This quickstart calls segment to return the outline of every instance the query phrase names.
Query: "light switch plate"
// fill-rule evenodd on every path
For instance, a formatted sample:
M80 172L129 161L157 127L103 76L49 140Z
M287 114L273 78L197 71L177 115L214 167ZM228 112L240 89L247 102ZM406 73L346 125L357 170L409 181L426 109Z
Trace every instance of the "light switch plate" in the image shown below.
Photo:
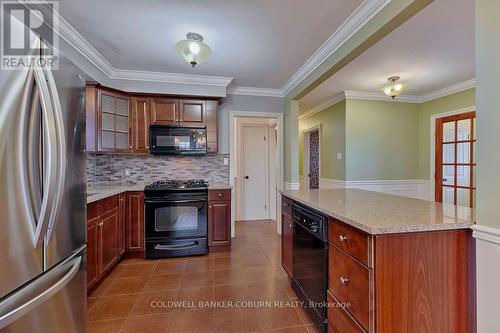
M225 157L223 161L224 165L225 166L229 165L229 158Z
M337 160L341 160L342 158L342 154L343 153L339 152L337 154Z

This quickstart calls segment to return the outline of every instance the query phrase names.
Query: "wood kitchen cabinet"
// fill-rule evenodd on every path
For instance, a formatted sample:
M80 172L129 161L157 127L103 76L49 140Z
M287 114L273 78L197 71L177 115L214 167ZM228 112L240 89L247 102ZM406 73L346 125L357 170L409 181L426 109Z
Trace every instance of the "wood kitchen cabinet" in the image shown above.
M120 210L120 195L116 195L87 205L87 286L90 292L109 271L113 268L123 254L120 250L120 242L123 237L123 216Z
M126 248L126 224L127 216L126 197L127 197L126 193L122 193L120 194L119 195L119 214L120 214L118 222L118 248L119 256L123 256L125 254Z
M151 124L158 125L175 125L178 123L179 115L179 104L177 99L168 98L155 97L152 98L151 115Z
M179 102L180 117L178 118L180 126L193 127L206 127L206 113L205 100L188 100L180 99Z
M126 252L134 252L145 251L145 228L144 195L144 191L139 191L135 192L127 192L127 202L126 239Z
M93 287L97 281L99 273L98 270L98 225L99 221L98 210L98 203L94 202L87 205L87 285L89 289Z
M330 332L343 332L348 326L352 332L475 332L474 309L475 291L473 273L474 268L470 259L475 251L470 230L458 230L378 235L370 235L330 217L329 226L329 262L328 295L333 304L349 304L349 307L338 307L329 311L328 325Z
M130 131L130 99L127 94L101 89L97 89L97 147L99 152L131 152Z
M292 277L292 261L293 231L293 224L291 212L291 207L292 201L285 197L282 197L282 265L283 267L290 277Z
M207 141L207 153L218 153L218 130L217 132L218 124L218 114L217 110L218 102L214 100L206 100L206 119Z
M133 153L149 153L149 128L151 121L151 99L147 97L132 97L132 104L131 127L131 143L132 147L131 149Z
M231 189L220 189L218 190L209 190L208 226L208 243L210 251L229 250L231 245Z
M95 82L88 82L86 88L86 151L92 152L129 153L149 153L149 125L165 125L185 127L206 127L207 133L207 153L217 153L218 149L218 119L217 119L219 99L213 98L193 98L151 94L129 93L101 86Z

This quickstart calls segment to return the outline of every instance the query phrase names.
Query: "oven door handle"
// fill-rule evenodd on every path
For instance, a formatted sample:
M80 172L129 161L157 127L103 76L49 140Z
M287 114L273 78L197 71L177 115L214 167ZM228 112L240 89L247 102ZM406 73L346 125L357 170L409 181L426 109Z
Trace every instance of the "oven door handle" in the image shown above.
M145 199L145 203L163 203L168 204L173 203L177 204L178 202L179 204L186 203L206 203L207 201L207 199L200 199L180 200L175 200L155 199Z
M191 248L198 247L199 244L198 241L192 241L192 242L177 244L167 245L163 245L159 244L155 245L154 249L157 250L170 250L187 249Z

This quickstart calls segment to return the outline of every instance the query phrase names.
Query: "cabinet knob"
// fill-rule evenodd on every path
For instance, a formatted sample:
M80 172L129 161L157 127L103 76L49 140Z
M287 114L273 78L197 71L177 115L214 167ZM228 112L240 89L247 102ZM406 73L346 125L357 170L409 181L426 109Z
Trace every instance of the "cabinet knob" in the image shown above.
M129 146L129 149L132 149L132 146Z
M340 279L339 278L341 284L347 284L349 281L349 279L341 276Z
M150 145L146 146L147 149L151 148L148 146Z
M292 228L292 224L289 224L289 227Z
M339 235L339 239L342 243L343 242L347 240L347 237L343 235Z
M222 193L218 193L218 196L221 197L222 197Z
M212 208L211 204L209 207L210 208Z

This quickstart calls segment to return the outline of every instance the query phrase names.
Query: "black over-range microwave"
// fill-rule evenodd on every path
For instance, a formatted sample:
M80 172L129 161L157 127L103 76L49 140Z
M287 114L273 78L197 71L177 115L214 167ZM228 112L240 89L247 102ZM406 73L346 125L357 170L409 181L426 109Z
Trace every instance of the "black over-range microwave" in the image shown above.
M150 136L150 151L152 154L179 155L202 155L207 153L206 128L185 127L158 125L151 125L149 134Z

